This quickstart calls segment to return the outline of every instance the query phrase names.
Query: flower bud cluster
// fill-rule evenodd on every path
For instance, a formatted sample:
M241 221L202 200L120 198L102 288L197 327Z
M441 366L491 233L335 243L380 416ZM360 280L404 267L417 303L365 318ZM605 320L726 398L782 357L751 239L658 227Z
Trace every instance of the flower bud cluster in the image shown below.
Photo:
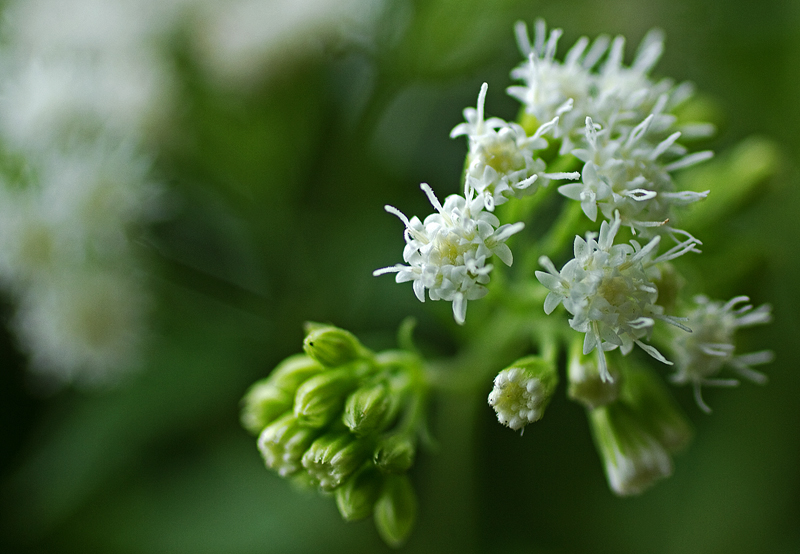
M562 140L560 150L562 154L571 153L584 163L581 182L561 186L558 191L565 196L580 202L586 216L595 222L599 209L609 221L618 211L624 224L646 234L677 231L666 222L674 218L674 207L686 205L705 198L709 192L677 191L669 173L711 158L711 151L687 154L688 150L677 142L679 138L698 138L714 132L711 125L698 123L679 126L675 115L669 113L691 96L691 87L685 84L676 86L669 80L654 82L647 76L663 52L663 36L654 30L644 38L630 68L622 64L625 40L620 35L612 41L604 36L598 37L590 47L588 39L582 37L567 54L563 63L555 60L555 50L562 30L554 30L547 34L544 22L540 20L536 24L534 46L530 42L525 24L518 24L517 32L520 49L528 60L512 72L512 77L523 81L525 85L509 87L508 93L523 103L529 116L539 122L550 121L559 116L550 133Z
M267 467L282 476L314 485L321 491L334 493L341 516L349 521L362 519L374 514L378 531L387 543L394 546L400 545L410 533L416 513L416 498L407 473L413 464L422 421L425 387L420 375L420 362L416 355L405 351L371 352L350 333L334 326L311 323L307 325L303 354L292 355L279 364L268 377L254 384L244 397L241 418L242 425L258 437L257 445Z

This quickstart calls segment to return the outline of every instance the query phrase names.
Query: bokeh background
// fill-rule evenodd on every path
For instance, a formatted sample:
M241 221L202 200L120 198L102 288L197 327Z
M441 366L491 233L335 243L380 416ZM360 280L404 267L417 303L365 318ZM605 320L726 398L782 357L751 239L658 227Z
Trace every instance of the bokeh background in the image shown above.
M696 427L696 440L676 461L675 475L639 497L619 499L608 490L581 407L558 394L544 419L520 436L497 424L485 400L442 399L433 406L438 450L421 454L412 473L420 498L419 521L405 549L410 552L601 553L800 553L800 377L794 351L799 331L800 219L800 3L792 0L679 0L535 1L509 0L184 1L172 19L161 18L154 48L169 75L170 95L142 137L168 208L136 240L152 299L147 346L139 369L113 388L43 388L31 375L28 356L7 327L0 337L0 552L241 554L386 551L370 522L342 523L332 499L298 491L263 467L253 440L238 424L238 402L248 385L300 348L304 320L326 321L350 329L373 348L392 347L396 328L407 314L419 318L418 341L433 356L450 354L454 347L449 305L418 304L408 288L370 276L373 269L399 261L402 241L398 222L381 209L387 202L412 215L430 211L417 185L427 181L442 195L457 191L466 145L447 136L484 81L489 82L488 113L513 120L519 105L503 94L510 69L521 61L512 32L514 21L544 17L550 26L564 28L560 55L581 35L623 34L628 38L627 61L648 28L665 30L668 48L653 74L694 82L714 114L720 131L710 145L722 156L748 137L760 137L775 155L743 205L709 233L705 273L729 284L713 295L722 299L741 293L774 305L775 323L745 335L747 346L773 348L777 361L766 368L770 384L705 392L714 413L708 417L694 406L689 389L674 390ZM3 295L2 316L9 323L18 309L11 292Z

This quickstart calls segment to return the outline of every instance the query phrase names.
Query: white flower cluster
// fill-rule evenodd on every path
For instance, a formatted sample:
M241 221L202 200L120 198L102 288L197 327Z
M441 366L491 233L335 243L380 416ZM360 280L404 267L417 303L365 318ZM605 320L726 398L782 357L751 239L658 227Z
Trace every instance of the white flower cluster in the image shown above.
M485 82L481 88L476 109L470 107L464 110L465 123L458 124L451 132L451 139L466 134L469 142L466 181L483 198L487 210L493 211L495 206L505 203L510 197L518 198L534 194L540 185L545 187L550 179L576 179L580 177L580 173L545 173L546 162L534 156L535 151L545 149L548 145L542 135L558 124L558 116L540 127L530 138L519 124L507 122L499 118L484 119L484 105L488 86Z
M512 265L513 256L505 241L524 227L523 222L501 225L497 217L486 210L483 198L475 195L469 184L465 188L465 195L449 195L443 206L426 183L420 186L437 212L420 221L416 216L409 219L393 206L385 206L386 211L395 215L406 225L403 257L408 265L398 265L382 268L372 272L375 276L394 272L398 283L412 281L415 294L420 301L424 303L426 289L431 300L444 300L453 302L453 314L457 323L463 324L466 316L467 301L482 298L488 292L485 286L490 280L489 274L493 266L486 261L494 254L507 265Z
M697 239L689 238L657 257L653 257L661 239L658 235L642 247L635 239L628 244L613 244L621 225L620 215L616 214L611 224L602 221L599 236L588 232L586 240L577 235L574 242L574 258L567 262L559 272L548 257L542 257L539 262L548 272L536 271L536 277L550 292L545 300L544 309L548 315L561 303L572 316L568 323L575 330L585 334L583 353L588 354L598 347L601 377L608 382L612 379L605 362L604 352L619 348L623 354L629 353L635 344L663 363L670 364L658 350L640 340L649 336L657 318L686 330L677 318L665 315L661 306L657 305L658 289L652 281L658 277L657 264L671 260L687 252L696 251Z
M10 169L0 187L0 280L18 301L13 323L23 349L29 353L32 368L54 387L70 382L89 386L113 384L125 372L137 366L145 333L149 298L143 278L144 271L131 238L136 229L157 215L159 188L152 182L148 157L139 144L144 133L168 103L172 84L166 67L156 51L155 39L171 19L176 3L145 0L116 2L96 0L30 0L8 2L3 13L5 42L0 57L4 72L0 84L0 140Z
M771 307L766 304L754 309L750 304L741 305L749 301L747 296L738 296L727 302L713 301L704 296L697 296L694 300L696 306L688 315L687 319L693 333L676 336L672 343L676 371L671 378L674 383L693 385L696 402L705 412L710 412L710 407L702 400L701 385L722 386L736 386L739 382L735 379L723 379L715 377L726 365L740 376L760 384L766 382L766 376L751 367L767 363L773 360L773 354L770 350L735 356L735 346L734 335L737 329L771 322Z
M521 23L517 26L518 43L529 61L512 71L512 77L523 80L525 84L508 88L508 93L524 104L527 112L539 121L550 121L555 117L560 117L550 133L562 140L561 154L572 153L584 163L581 182L562 186L559 190L564 196L581 202L583 211L594 222L599 210L610 221L618 211L624 225L649 235L664 232L675 236L675 228L667 224L674 216L673 209L705 198L707 193L677 191L669 173L712 157L710 151L687 154L687 149L677 143L677 139L705 136L713 132L713 127L707 124L691 124L678 129L675 116L669 112L691 96L691 87L685 84L676 86L669 80L654 82L647 76L663 52L663 37L655 30L645 37L631 66L623 66L624 37L617 37L612 41L602 35L589 47L589 39L581 38L567 54L564 63L555 60L555 50L562 31L554 30L548 35L543 21L536 22L535 43L531 46L525 25Z

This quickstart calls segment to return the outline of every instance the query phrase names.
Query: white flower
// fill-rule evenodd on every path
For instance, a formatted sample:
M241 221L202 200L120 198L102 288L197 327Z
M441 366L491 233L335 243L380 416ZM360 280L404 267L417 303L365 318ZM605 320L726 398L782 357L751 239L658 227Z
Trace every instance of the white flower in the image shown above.
M442 206L427 183L420 186L436 210L422 222L415 216L409 219L393 206L385 206L386 211L397 216L407 226L404 235L406 242L402 258L410 265L398 265L382 268L372 272L376 276L392 272L397 273L395 282L413 281L413 289L418 299L424 303L426 289L431 300L444 300L453 302L453 311L456 322L463 325L468 301L483 297L488 291L484 286L490 281L489 274L493 266L486 261L494 254L508 265L513 263L512 253L505 241L524 227L523 223L500 225L496 216L484 210L484 203L481 197L475 197L469 186L465 187L465 196L449 195Z
M601 377L605 380L612 380L606 364L604 352L619 347L625 355L637 344L649 354L663 363L670 364L655 348L642 342L642 338L648 337L657 318L685 329L676 318L663 315L663 308L657 304L658 290L653 281L656 272L655 265L675 258L689 251L696 251L697 239L688 238L657 258L652 258L661 238L655 237L643 247L633 240L628 244L613 245L622 221L616 213L612 223L603 222L597 240L593 233L588 233L586 240L577 235L574 242L574 258L566 263L559 273L548 257L540 257L540 263L548 272L536 271L536 277L550 292L545 300L544 309L548 315L561 303L573 317L569 321L572 328L585 334L583 353L587 354L598 347Z
M590 103L594 85L591 70L604 54L609 42L607 37L600 36L587 51L589 40L582 36L570 50L562 64L555 59L555 50L562 31L555 28L547 37L545 22L539 18L535 25L535 44L531 45L525 24L519 21L515 28L520 49L528 61L512 71L511 78L524 80L525 85L508 87L507 92L525 105L527 113L532 114L540 123L561 116L560 122L553 131L555 138L563 138L562 153L572 150L570 138L571 131L582 125Z
M701 395L701 385L724 386L732 386L739 385L737 379L722 379L715 377L726 365L740 376L760 384L765 383L767 379L765 375L752 369L752 366L768 363L773 359L773 354L770 350L735 356L735 346L734 335L737 329L771 322L771 307L767 304L754 309L750 304L741 305L749 301L747 296L738 296L725 303L711 300L704 296L698 296L694 299L696 306L688 315L688 323L693 329L693 333L676 336L672 343L676 371L670 379L677 384L693 384L696 402L705 412L711 412Z
M580 201L584 212L592 221L596 221L598 206L607 219L612 219L618 211L624 225L646 232L656 229L673 233L677 230L665 224L672 218L673 207L686 205L703 199L708 195L708 191L700 193L689 191L676 192L670 171L704 161L713 155L709 150L686 155L686 149L674 143L682 134L675 132L657 144L652 144L646 137L655 119L655 114L651 114L633 129L614 139L610 139L608 129L600 129L589 116L585 119L585 147L573 151L574 155L585 162L581 182L560 186L558 192L571 199ZM672 163L666 164L660 160L661 155L682 156Z
M484 104L488 86L485 82L481 88L476 109L468 108L464 110L466 122L458 125L451 131L451 138L466 135L469 141L468 165L466 178L470 187L483 197L487 209L491 211L497 205L503 204L511 197L519 198L535 193L540 185L546 186L549 179L579 178L579 173L544 173L546 164L543 160L534 157L534 152L547 148L547 141L541 136L557 124L558 117L539 127L533 136L529 137L520 125L495 118L484 120Z

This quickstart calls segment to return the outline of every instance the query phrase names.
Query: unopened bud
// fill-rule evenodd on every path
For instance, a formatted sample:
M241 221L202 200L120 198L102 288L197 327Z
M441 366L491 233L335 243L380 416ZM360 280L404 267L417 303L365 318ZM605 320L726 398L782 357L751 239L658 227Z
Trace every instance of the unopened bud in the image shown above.
M324 426L341 414L342 409L346 396L357 384L360 373L357 367L350 365L325 371L307 380L299 387L295 396L294 407L294 413L304 425L320 428Z
M554 364L536 356L530 356L521 359L499 373L494 380L494 387L488 398L488 402L495 410L499 422L515 430L521 429L529 423L537 421L543 416L545 409L553 394L558 382L557 370Z
M374 507L376 527L381 537L389 546L400 547L405 542L413 528L416 516L417 506L416 496L411 483L407 475L387 475L385 479L381 493Z
M360 343L356 337L346 330L333 326L314 323L306 323L306 336L304 340L304 349L307 354L326 367L337 367L355 360L368 357L368 350Z
M279 416L292 408L293 395L275 387L269 377L259 381L252 385L242 400L242 408L240 419L242 426L254 435L260 434L262 430Z
M673 452L679 451L690 442L693 434L692 427L688 420L658 376L648 369L641 367L629 367L626 371L620 399L624 403L630 407L636 418L668 451Z
M290 475L301 468L301 459L304 453L319 434L318 430L301 425L299 421L291 412L287 412L264 429L259 436L257 444L267 467L276 471L283 477Z
M306 354L297 354L284 359L272 372L269 377L270 381L274 387L285 391L293 396L302 383L325 370L321 364Z
M382 487L382 477L375 467L371 462L367 462L355 473L346 480L343 485L337 488L335 492L337 506L342 517L347 521L356 521L367 517L373 513L374 505L378 498Z
M352 432L359 436L365 436L382 430L391 423L392 417L396 411L395 407L396 403L390 395L388 386L385 382L374 385L362 387L355 390L347 399L343 416L343 422Z
M302 464L311 476L317 479L322 490L330 491L341 485L344 480L361 465L367 456L368 452L365 444L349 432L332 432L324 435L315 440L302 457Z
M612 360L612 356L606 353L606 359L607 369L613 380L604 380L601 375L598 364L597 356L601 355L598 351L585 356L582 351L582 341L575 341L570 348L569 358L567 371L569 384L567 393L569 398L578 402L591 409L613 402L617 399L620 388L620 379L619 372Z
M651 486L658 480L670 476L672 471L672 464L670 456L660 442L647 431L624 404L617 402L589 411L589 419L595 443L603 462L606 475L610 487L617 495L624 496L639 494Z
M414 442L406 433L399 433L388 436L380 441L375 449L373 459L376 466L382 471L386 473L405 473L413 465L416 449Z

